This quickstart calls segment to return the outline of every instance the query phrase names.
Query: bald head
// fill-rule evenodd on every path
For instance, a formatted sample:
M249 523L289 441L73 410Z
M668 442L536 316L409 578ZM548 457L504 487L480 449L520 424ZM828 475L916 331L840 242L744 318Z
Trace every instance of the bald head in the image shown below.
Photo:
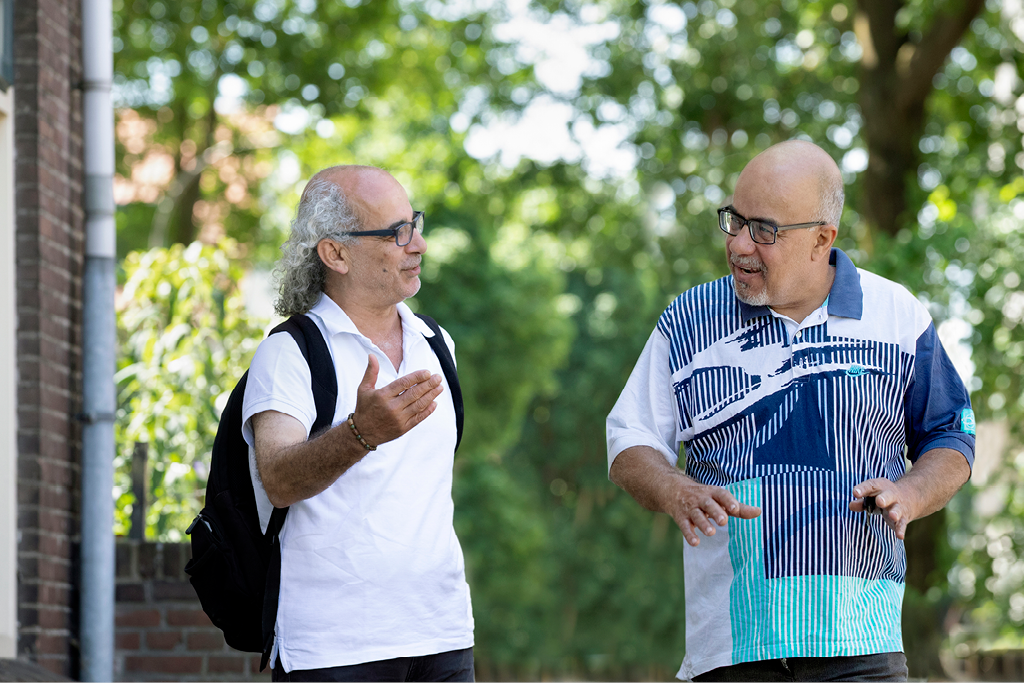
M815 194L816 214L805 219L825 222L838 228L840 222L844 200L844 191L842 174L832 157L816 144L802 140L790 140L772 146L755 157L742 171L738 185L745 179L767 184L769 190L781 197L795 197L809 193Z
M323 169L312 176L305 188L300 203L306 201L311 188L322 187L324 183L330 183L336 186L345 198L347 204L360 222L365 225L380 194L402 187L387 171L376 167L361 165L339 165Z

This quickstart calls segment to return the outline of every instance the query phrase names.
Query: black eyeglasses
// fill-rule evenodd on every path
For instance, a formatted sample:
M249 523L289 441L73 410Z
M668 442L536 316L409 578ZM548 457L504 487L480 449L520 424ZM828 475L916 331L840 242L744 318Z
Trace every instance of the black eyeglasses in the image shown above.
M350 232L345 234L356 236L394 236L397 246L403 247L409 244L412 240L414 231L418 231L422 234L424 226L424 212L420 211L414 213L412 220L388 229Z
M749 234L754 243L773 245L776 241L776 236L779 231L827 225L827 222L821 221L777 226L771 223L755 220L749 220L741 216L731 207L726 207L718 210L719 220L719 226L722 231L732 236L737 236L742 230L744 225L748 226Z

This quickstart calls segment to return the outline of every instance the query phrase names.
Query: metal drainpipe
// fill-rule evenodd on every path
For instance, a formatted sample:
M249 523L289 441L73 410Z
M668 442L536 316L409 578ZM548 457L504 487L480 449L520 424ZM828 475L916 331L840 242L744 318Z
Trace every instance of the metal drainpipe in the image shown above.
M115 553L113 530L113 462L115 451L113 424L116 401L114 379L116 361L115 274L116 240L113 193L114 155L114 119L111 93L113 70L111 0L82 0L82 37L84 88L83 141L84 160L85 256L83 291L83 390L81 552L81 614L80 629L81 663L80 678L84 681L113 681Z

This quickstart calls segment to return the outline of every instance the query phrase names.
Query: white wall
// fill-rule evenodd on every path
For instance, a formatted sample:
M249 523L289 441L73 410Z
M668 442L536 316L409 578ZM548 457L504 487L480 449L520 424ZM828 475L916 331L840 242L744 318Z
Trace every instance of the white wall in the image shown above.
M13 89L8 89L6 93L0 92L0 657L15 657L17 641L17 585L16 580L17 558L17 453L16 440L17 428L16 395L17 370L16 353L15 258L14 161L13 127L14 123Z

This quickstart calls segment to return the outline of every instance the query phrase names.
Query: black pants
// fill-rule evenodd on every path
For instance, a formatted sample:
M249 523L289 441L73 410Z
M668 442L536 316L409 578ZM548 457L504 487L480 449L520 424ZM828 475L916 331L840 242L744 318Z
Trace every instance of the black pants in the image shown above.
M754 681L777 682L810 681L906 681L908 677L906 656L901 652L842 657L811 657L775 659L750 662L717 668L694 677L693 681Z
M317 669L284 671L278 658L272 671L272 681L469 681L475 681L474 668L473 647L465 649L417 657L403 657L351 665Z

